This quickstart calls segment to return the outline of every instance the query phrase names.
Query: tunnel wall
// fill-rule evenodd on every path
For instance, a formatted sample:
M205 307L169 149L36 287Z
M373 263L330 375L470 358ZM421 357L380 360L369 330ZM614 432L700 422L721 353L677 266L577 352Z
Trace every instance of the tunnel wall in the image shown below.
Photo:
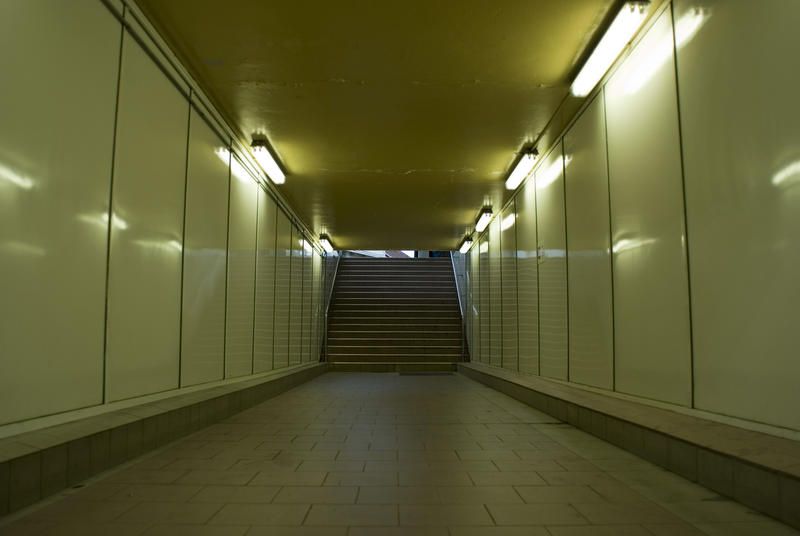
M30 419L58 415L69 421L74 410L100 410L113 404L244 379L276 369L318 362L322 335L324 258L300 221L241 153L221 116L140 23L140 19L117 2L38 0L6 2L0 22L0 72L0 270L0 436L31 429Z
M659 11L629 52L625 53L530 176L469 252L467 262L470 355L474 361L620 394L756 426L800 430L797 405L800 292L796 271L800 261L800 112L796 91L799 75L782 61L785 51L799 48L800 4L777 0L760 3L674 0Z

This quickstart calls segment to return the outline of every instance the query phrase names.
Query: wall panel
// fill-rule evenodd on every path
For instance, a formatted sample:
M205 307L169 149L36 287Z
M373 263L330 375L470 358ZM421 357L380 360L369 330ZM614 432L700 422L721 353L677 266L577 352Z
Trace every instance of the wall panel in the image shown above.
M233 164L230 193L229 230L228 247L228 272L225 371L226 378L250 374L253 369L253 353L256 253L256 233L258 212L259 186L244 170Z
M539 374L538 265L537 252L536 189L534 180L530 177L515 199L517 215L516 223L517 231L517 260L518 326L518 355L520 372Z
M480 306L479 281L479 255L477 243L469 252L467 256L468 278L469 305L467 309L467 325L469 341L469 349L470 361L480 362L480 319L479 310Z
M286 214L279 208L277 221L276 270L275 282L274 351L274 368L276 369L288 366L289 360L289 331L291 266L292 236L292 226Z
M671 15L668 9L657 20L606 86L606 97L612 227L616 354L616 389L627 393L685 405L691 404L688 283L686 263L682 179L674 64L673 60Z
M312 335L312 327L311 323L312 311L312 263L313 263L311 246L306 243L308 250L305 245L302 251L303 257L303 280L302 293L303 297L302 312L303 317L301 339L301 362L309 362L311 349Z
M698 408L800 430L800 414L797 410L800 336L796 323L800 315L800 285L797 278L800 261L800 104L796 95L800 77L789 55L800 48L800 3L788 1L738 2L677 0L674 7L678 28L696 28L692 34L684 34L677 52L688 218L694 331L695 403Z
M502 367L511 370L518 370L517 290L517 270L516 255L517 251L516 236L516 219L515 204L513 199L510 204L501 214L500 229L502 290Z
M98 1L3 2L0 23L0 185L0 357L0 424L102 403L103 338L110 176L121 27Z
M490 328L489 363L494 366L502 366L503 335L502 315L503 311L502 302L502 285L500 235L500 217L495 217L490 224L488 229L489 241L488 261L489 267L490 318Z
M276 234L277 215L278 209L276 203L263 189L259 188L257 241L258 247L256 255L256 278L255 301L253 364L254 372L262 372L273 369L274 300L275 292Z
M535 171L537 230L540 255L538 270L539 280L539 319L540 375L564 380L568 379L568 362L567 358L568 346L567 281L564 182L564 164L562 148L560 143L541 163Z
M479 239L479 277L480 283L479 287L480 301L479 309L480 347L480 362L487 364L490 362L491 324L491 296L489 287L490 283L489 264L489 233L487 232Z
M227 217L229 178L229 154L223 143L196 112L192 110L190 120L187 171L185 223L181 344L181 386L187 386L222 379L224 372Z
M571 381L608 389L613 389L613 322L609 208L604 106L602 94L590 104L564 137L565 161L570 162L565 172L568 258L569 336L569 377Z
M178 388L182 242L187 135L189 104L126 32L123 43L114 170L111 240L108 292L107 341L107 398L111 401Z
M322 312L321 305L321 273L322 257L315 249L312 255L311 270L312 287L311 304L311 328L309 336L311 341L309 355L309 362L316 362L319 360L320 338L320 330L323 324L320 320Z
M301 363L302 325L302 311L303 271L304 251L301 245L303 239L296 228L292 225L290 284L290 296L289 321L290 325L289 338L289 366Z

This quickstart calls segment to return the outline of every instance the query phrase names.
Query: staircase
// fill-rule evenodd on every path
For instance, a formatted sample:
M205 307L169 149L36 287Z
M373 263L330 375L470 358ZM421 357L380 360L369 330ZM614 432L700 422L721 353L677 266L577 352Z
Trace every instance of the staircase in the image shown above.
M339 263L329 314L327 350L328 360L334 370L388 371L415 372L455 370L455 362L461 361L463 352L461 318L452 266L449 258L408 259L342 258Z

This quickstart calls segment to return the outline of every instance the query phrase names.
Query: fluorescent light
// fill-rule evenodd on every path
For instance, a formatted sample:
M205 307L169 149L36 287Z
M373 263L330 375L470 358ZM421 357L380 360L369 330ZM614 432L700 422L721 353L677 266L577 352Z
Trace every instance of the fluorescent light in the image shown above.
M304 239L299 240L300 245L307 251L312 253L313 249L310 243Z
M538 151L534 149L533 151L525 153L519 161L506 181L505 186L509 190L515 190L521 183L531 172L538 158Z
M276 162L269 151L264 140L256 139L252 141L251 146L253 150L253 154L256 159L272 182L276 184L283 184L285 181L285 175Z
M649 2L641 1L631 1L625 3L596 47L578 74L571 87L571 91L574 96L581 97L587 96L597 84L632 38L645 19Z
M327 253L331 253L335 250L334 249L328 235L322 233L319 237L319 241L323 248Z
M513 213L502 219L501 224L501 230L506 230L510 228L514 225L516 215Z
M459 251L462 254L466 254L469 250L471 247L473 242L471 238L472 237L466 236L462 241L460 246Z
M492 218L492 209L489 207L484 207L481 211L475 225L476 231L480 233L484 231L488 225Z
M800 160L791 163L784 167L776 173L773 176L771 181L773 185L784 187L792 185L800 182Z

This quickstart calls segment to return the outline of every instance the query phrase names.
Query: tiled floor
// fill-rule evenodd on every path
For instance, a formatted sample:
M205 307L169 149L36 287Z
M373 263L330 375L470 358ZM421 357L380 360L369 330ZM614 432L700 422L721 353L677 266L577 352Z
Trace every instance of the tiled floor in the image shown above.
M1 534L160 535L407 535L496 536L539 535L566 536L603 535L786 535L799 533L490 389L458 375L419 375L330 373L158 451L1 527Z

